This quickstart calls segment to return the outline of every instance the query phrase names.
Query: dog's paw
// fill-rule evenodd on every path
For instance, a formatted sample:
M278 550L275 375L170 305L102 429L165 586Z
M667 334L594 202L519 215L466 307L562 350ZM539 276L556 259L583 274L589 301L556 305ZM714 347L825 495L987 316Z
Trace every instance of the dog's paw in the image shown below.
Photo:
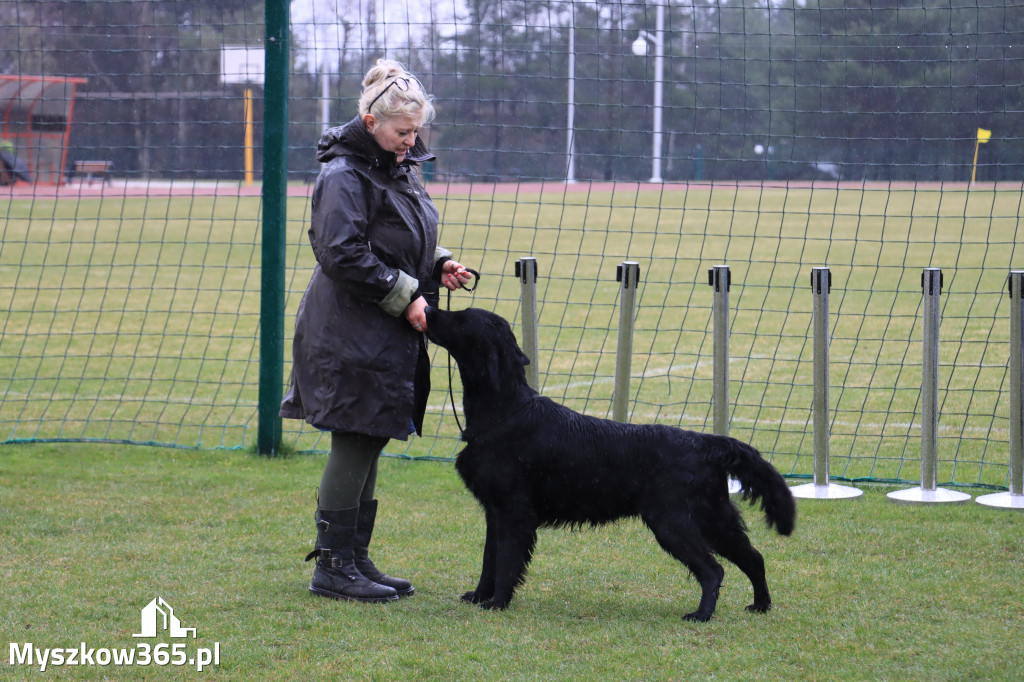
M771 601L764 603L754 603L747 606L745 610L756 613L764 613L768 612L771 608Z
M685 621L694 622L708 622L710 619L712 614L703 614L697 611L686 614L683 618Z
M469 591L461 595L461 601L472 604L478 604L482 601L486 601L486 598L482 598L479 594L475 589L474 591Z
M489 600L491 601L486 601L479 604L480 608L487 610L505 610L508 606L508 602L502 603L495 600Z

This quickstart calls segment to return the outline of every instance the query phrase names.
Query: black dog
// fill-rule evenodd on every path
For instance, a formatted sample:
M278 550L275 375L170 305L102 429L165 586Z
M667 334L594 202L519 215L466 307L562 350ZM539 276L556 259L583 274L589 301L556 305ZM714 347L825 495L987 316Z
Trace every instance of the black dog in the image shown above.
M703 591L698 608L685 616L687 620L706 621L713 615L724 573L714 554L734 562L753 584L754 602L746 608L761 613L771 608L762 555L750 544L742 518L729 497L727 476L732 475L740 482L745 498L761 502L767 522L784 536L794 531L796 506L785 480L753 447L731 438L698 433L664 425L630 425L582 415L539 395L527 384L524 367L529 363L505 318L477 308L451 312L429 308L427 314L430 340L447 349L458 365L463 384L466 446L458 455L455 468L482 506L487 520L482 572L476 588L461 599L493 610L507 607L525 576L540 527L596 525L638 515L651 530L662 548L690 569Z

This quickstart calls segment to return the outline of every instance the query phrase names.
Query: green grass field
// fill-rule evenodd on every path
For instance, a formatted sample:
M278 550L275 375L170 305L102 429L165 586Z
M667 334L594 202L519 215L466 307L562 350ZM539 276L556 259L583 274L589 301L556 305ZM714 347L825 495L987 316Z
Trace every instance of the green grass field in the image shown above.
M417 596L384 606L334 603L307 595L314 492L324 462L319 434L286 421L286 444L307 453L265 460L246 453L255 432L259 290L259 202L253 198L215 196L11 200L0 204L0 378L0 579L4 584L0 628L9 643L47 648L127 648L139 645L140 610L158 595L171 604L184 626L198 628L187 649L219 645L220 664L204 672L223 679L546 680L581 679L1013 679L1021 676L1024 545L1019 515L978 506L916 507L892 504L876 482L856 502L801 501L795 536L783 539L766 531L753 509L746 514L755 544L764 552L776 608L765 616L746 613L750 587L729 564L716 617L702 626L680 620L697 603L698 587L637 522L578 532L543 531L528 581L507 613L488 613L457 600L476 578L482 545L483 517L447 461L383 460L375 556L384 569L415 581ZM487 306L518 322L519 283L511 272L516 258L533 255L540 264L541 377L544 393L595 415L609 414L618 316L615 264L639 260L642 277L634 345L632 418L707 429L711 420L711 294L705 271L722 262L732 267L732 433L755 443L795 483L812 472L810 268L832 266L832 473L841 478L915 481L918 475L921 267L944 268L939 481L982 489L1006 486L1008 315L1005 278L1021 262L1020 189L944 187L669 187L662 191L633 184L611 192L467 193L437 197L444 219L442 242L485 275L478 292L453 296L453 306ZM445 355L437 354L426 437L388 446L393 454L448 460L458 445L446 398ZM288 309L293 314L313 263L305 237L307 201L289 202ZM60 679L191 678L186 666L108 667L51 666L44 675ZM11 665L8 649L0 676L35 680L39 666ZM18 443L67 439L107 443Z
M722 262L731 266L731 433L759 446L788 476L808 476L812 472L810 268L827 264L833 271L831 364L832 474L840 478L913 481L919 476L921 268L941 266L945 278L940 373L939 482L997 488L1007 486L1009 316L1005 285L1009 269L1022 267L1021 188L953 185L772 187L727 185L657 186L622 184L612 190L496 188L492 191L434 191L443 218L442 243L485 275L476 293L454 295L453 306L476 305L496 310L519 324L519 283L511 271L518 257L536 256L540 271L540 368L543 393L593 415L610 415L618 318L615 266L626 258L641 263L630 403L632 421L654 421L710 429L712 381L711 293L706 270ZM96 440L210 448L247 448L255 439L258 368L259 285L259 198L231 196L96 197L13 199L0 204L0 307L7 312L0 328L0 434L5 441ZM457 448L457 431L446 401L445 354L435 355L434 392L426 437L391 447L402 455L451 458ZM286 334L313 264L306 237L308 200L289 199ZM301 451L324 449L320 433L286 421L286 444Z
M756 510L745 508L754 544L764 552L775 608L764 616L743 610L753 595L743 575L728 563L718 611L709 624L689 624L680 618L697 603L699 588L636 521L588 531L542 531L527 583L507 611L494 614L460 602L457 596L474 584L482 546L483 516L448 463L384 459L378 489L381 507L373 554L383 569L415 581L417 595L386 606L339 603L308 595L310 568L302 559L311 546L314 492L325 459L318 454L266 459L236 451L197 451L125 445L0 445L0 580L4 584L0 626L6 646L109 649L185 641L189 653L218 644L221 664L202 673L214 679L337 680L798 680L1019 680L1023 658L1024 542L1020 515L975 505L928 507L895 505L874 485L856 502L800 501L796 534L786 539L766 531ZM199 676L186 666L113 667L11 666L9 647L0 664L4 679L185 679ZM140 639L140 610L158 595L172 605L183 626L197 628L195 640Z

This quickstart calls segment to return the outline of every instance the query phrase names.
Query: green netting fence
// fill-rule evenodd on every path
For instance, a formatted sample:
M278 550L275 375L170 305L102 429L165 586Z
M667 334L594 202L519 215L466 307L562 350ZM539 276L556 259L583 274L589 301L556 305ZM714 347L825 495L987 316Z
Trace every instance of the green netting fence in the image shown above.
M291 321L314 264L306 236L316 140L323 128L352 118L360 78L375 58L386 55L407 63L437 98L438 118L427 133L439 160L421 169L442 215L441 242L485 275L477 292L454 294L452 306L484 306L520 323L518 258L537 257L541 392L590 414L610 417L618 319L617 265L626 259L640 262L629 419L711 429L712 295L706 270L721 263L731 267L731 434L752 442L789 476L809 476L812 469L811 267L832 268L832 474L838 478L916 481L920 451L922 267L944 271L940 358L939 481L1006 488L1009 432L1009 270L1024 268L1021 219L1024 202L1024 4L1005 1L908 8L898 3L445 2L292 2L288 35L285 215L283 386L288 377ZM226 53L261 56L271 10L261 2L131 2L59 3L0 0L0 94L5 152L26 161L32 180L17 179L10 163L0 186L0 441L83 441L225 448L253 448L258 428L263 241L266 84L257 73L225 73ZM434 389L424 437L388 445L391 454L448 459L458 451L458 433L447 400L446 355L434 353ZM328 448L322 433L285 420L282 439L302 451ZM53 158L53 144L63 147L58 184L39 177L39 161ZM65 82L60 91L26 86L32 78ZM98 178L86 161L108 161Z

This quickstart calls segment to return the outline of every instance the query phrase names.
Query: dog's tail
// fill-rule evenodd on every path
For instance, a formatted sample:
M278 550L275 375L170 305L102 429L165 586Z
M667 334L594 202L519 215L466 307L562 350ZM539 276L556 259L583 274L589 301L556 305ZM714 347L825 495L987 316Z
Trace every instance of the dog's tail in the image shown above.
M759 501L769 527L774 526L779 534L788 536L794 531L796 514L796 504L788 486L783 478L773 466L762 457L758 450L748 444L733 438L718 436L708 436L718 442L718 463L725 471L739 482L743 498L755 504Z

